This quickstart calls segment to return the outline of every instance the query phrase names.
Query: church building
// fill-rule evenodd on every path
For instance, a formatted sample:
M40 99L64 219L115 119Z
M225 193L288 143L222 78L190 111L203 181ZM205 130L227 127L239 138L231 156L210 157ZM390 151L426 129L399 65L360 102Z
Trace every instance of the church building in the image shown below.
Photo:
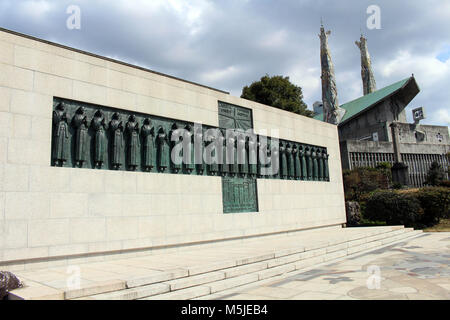
M377 90L367 46L367 40L362 36L356 43L361 52L361 72L364 95L356 99L339 106L335 102L333 109L325 107L330 105L328 97L336 95L337 90L334 84L331 95L328 83L335 83L334 76L334 71L329 68L330 63L325 63L330 57L328 46L321 37L322 87L322 103L318 102L314 104L315 119L328 122L329 114L333 113L339 115L331 118L336 119L334 123L338 126L342 165L342 169L350 169L363 166L375 167L379 162L388 162L392 164L395 162L392 131L390 125L395 122L398 128L398 144L402 162L408 166L409 184L416 187L423 186L429 167L433 161L437 161L445 170L449 164L448 154L450 150L450 140L448 126L423 125L418 122L425 118L424 108L414 108L413 113L414 123L407 122L405 109L420 91L414 75ZM323 82L330 73L331 80ZM320 30L324 33L323 26ZM323 52L325 45L327 50Z

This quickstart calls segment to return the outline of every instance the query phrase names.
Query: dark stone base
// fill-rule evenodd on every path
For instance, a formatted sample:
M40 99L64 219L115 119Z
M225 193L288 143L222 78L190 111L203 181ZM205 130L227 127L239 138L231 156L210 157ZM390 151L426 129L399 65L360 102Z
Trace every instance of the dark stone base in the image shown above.
M408 167L405 163L398 162L393 165L391 169L392 175L392 179L393 183L398 183L405 186L409 186L410 184L409 178Z

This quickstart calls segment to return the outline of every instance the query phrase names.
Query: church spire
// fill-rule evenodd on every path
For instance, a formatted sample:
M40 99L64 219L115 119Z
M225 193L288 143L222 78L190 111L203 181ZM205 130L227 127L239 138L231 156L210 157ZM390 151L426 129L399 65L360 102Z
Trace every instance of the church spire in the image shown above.
M368 94L372 92L376 91L376 84L372 69L370 56L368 51L367 44L367 40L361 33L360 41L355 41L356 46L360 49L361 55L361 74L363 85L363 91L364 95Z
M338 124L342 116L342 110L338 104L337 91L334 70L334 68L329 51L328 44L328 37L331 32L327 31L326 33L321 20L321 25L319 37L320 39L321 70L322 92L323 113L324 117L322 121L334 124Z

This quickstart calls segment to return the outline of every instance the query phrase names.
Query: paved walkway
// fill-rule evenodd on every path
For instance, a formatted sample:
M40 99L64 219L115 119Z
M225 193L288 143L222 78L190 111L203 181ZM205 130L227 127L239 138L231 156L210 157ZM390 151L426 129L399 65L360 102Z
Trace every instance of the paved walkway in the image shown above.
M333 263L326 263L283 276L271 279L262 285L248 285L205 297L209 299L250 299L254 300L275 299L288 299L292 300L309 299L357 300L362 299L450 299L450 231L440 233L425 233L418 237L387 247L367 253L345 258Z

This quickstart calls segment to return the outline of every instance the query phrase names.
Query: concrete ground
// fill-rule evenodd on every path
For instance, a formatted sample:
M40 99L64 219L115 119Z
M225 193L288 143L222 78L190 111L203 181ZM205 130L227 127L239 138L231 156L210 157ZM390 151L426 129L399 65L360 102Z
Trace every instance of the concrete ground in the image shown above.
M450 299L450 231L439 233L425 233L418 237L384 248L351 257L346 257L332 263L325 263L287 275L271 279L263 284L239 287L208 296L203 299L246 299L253 300L276 299L300 300L307 299L358 300L387 299L391 300L426 299L435 299L446 300Z

